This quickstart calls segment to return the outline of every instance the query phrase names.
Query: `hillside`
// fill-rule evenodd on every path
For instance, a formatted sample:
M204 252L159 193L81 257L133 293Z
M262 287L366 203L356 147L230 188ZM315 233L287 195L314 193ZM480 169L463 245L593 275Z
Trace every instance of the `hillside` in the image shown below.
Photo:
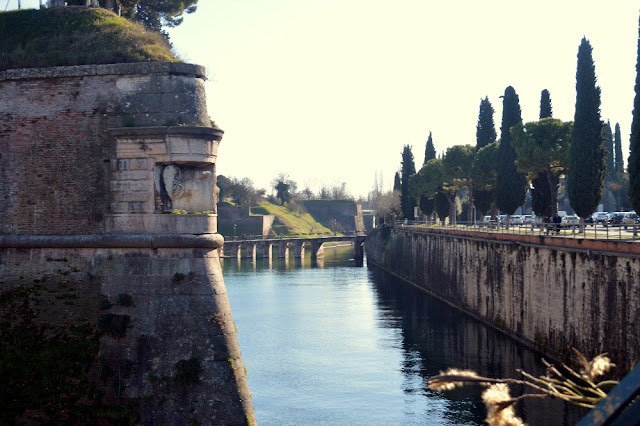
M318 222L308 213L300 213L295 211L291 211L286 207L273 204L267 201L262 201L257 208L252 208L252 214L271 214L277 216L273 226L273 230L277 236L285 235L289 236L296 235L333 235L333 232Z
M180 61L171 52L171 46L161 34L145 29L142 25L126 20L107 10L98 8L66 7L62 8L0 12L0 70L19 68L28 68L62 66L159 61Z

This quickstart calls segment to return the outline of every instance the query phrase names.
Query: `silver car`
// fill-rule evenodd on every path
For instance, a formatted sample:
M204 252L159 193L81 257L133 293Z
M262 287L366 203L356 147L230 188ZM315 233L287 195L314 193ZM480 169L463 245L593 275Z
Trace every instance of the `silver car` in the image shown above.
M597 212L593 214L593 220L594 224L596 224L600 223L605 224L607 223L609 218L607 212Z

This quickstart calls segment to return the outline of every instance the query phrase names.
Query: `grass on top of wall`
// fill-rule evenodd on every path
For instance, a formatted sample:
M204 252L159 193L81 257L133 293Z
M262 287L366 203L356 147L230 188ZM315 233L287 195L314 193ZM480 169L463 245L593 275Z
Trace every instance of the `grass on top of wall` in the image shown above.
M141 62L167 61L174 62L180 60L171 53L171 46L161 34L146 29L141 25L120 17L102 8L65 7L60 8L33 10L19 10L0 13L0 70L24 68Z

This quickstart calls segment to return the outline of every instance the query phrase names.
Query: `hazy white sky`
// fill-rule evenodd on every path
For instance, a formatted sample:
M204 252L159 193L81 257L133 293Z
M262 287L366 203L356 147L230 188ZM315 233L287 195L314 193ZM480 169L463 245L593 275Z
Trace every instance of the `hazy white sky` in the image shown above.
M511 84L519 95L524 121L538 120L540 91L549 89L555 118L573 120L575 101L575 78L578 46L584 35L591 42L598 79L602 92L602 119L621 124L623 151L627 155L634 91L640 1L620 0L613 2L574 0L525 2L520 0L462 1L400 0L394 2L374 0L199 0L198 10L170 33L176 51L184 60L208 67L207 93L209 114L225 132L219 151L218 172L227 176L252 178L256 186L270 190L270 181L279 173L288 173L302 190L307 185L316 192L322 183L329 186L345 182L352 195L365 195L371 190L376 172L382 172L385 186L391 188L394 173L400 168L402 146L411 144L418 170L422 164L426 140L431 131L438 153L455 144L474 144L480 98L488 96L496 112L494 118L498 134L501 120L501 94Z

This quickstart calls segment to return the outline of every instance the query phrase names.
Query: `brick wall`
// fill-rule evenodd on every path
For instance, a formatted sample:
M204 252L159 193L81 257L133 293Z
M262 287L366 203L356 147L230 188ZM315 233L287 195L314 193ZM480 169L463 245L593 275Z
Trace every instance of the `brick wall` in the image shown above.
M105 215L110 213L110 159L115 158L115 142L106 129L127 126L163 126L180 124L196 126L208 126L203 79L204 69L196 65L173 63L143 63L137 64L103 65L0 71L0 234L71 234L103 232Z

